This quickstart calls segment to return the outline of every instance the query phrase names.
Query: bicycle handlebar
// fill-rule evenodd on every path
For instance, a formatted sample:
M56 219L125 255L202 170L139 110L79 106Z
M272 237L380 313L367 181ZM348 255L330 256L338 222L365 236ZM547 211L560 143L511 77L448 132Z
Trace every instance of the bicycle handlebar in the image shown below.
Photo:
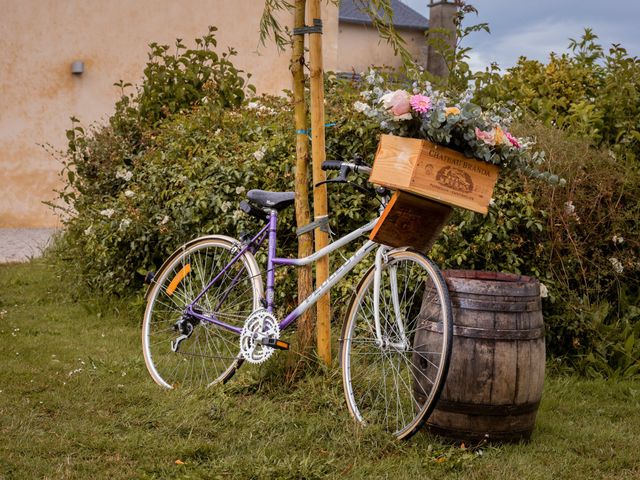
M321 166L322 170L326 171L327 170L340 170L342 165L342 161L331 160L327 160L323 162Z
M356 173L367 173L367 174L371 172L371 168L367 165L348 162L344 162L336 160L328 160L323 162L321 166L322 170L341 170L344 168L352 171Z

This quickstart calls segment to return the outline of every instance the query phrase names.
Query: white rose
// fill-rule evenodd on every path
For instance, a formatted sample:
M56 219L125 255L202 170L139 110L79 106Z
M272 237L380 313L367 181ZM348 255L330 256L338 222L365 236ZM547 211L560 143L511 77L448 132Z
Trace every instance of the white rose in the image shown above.
M221 208L222 212L225 213L230 209L232 205L231 202L227 201L226 201L222 203Z

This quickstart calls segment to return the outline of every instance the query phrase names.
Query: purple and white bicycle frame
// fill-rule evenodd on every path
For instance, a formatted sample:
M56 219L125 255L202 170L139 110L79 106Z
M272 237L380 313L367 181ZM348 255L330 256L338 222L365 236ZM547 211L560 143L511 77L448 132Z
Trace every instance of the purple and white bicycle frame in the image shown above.
M293 258L280 258L276 256L277 234L277 211L270 209L268 222L250 241L243 244L238 244L238 251L232 260L216 275L196 298L186 308L186 314L201 321L212 323L220 327L240 335L242 328L228 324L216 318L214 314L210 316L199 313L194 307L203 295L246 253L253 253L259 249L266 239L268 239L267 266L266 275L266 309L272 313L274 308L275 276L275 269L276 265L291 266L303 266L308 265L348 244L374 228L378 218L357 229L309 256L297 259ZM333 272L326 281L305 299L279 323L280 330L284 330L314 304L348 273L370 252L378 246L379 250L376 260L378 267L384 252L389 249L368 239L345 263ZM241 273L239 273L231 284L229 291L234 287ZM378 325L378 309L375 308L376 325ZM378 273L376 280L380 281ZM221 303L225 300L224 294Z

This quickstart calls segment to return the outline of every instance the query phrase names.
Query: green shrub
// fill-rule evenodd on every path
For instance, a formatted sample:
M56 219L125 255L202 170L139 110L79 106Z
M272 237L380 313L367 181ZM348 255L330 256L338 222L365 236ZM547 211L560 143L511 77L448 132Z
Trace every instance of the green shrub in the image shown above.
M165 119L146 133L145 147L129 158L122 137L112 125L122 113L116 112L109 125L98 126L88 131L77 125L69 132L70 146L66 156L68 188L60 195L77 214L67 219L64 254L83 260L78 266L84 281L94 288L117 294L137 288L146 272L157 268L167 256L181 244L197 235L219 233L237 236L256 227L255 221L238 211L238 205L249 189L292 190L294 177L294 131L288 99L264 96L233 108L198 106ZM342 110L334 117L336 125L329 129L328 158L350 158L357 153L369 153L369 160L377 145L372 126L358 125L350 121L351 110L345 110L340 98L334 97L336 103L328 102L328 109ZM331 228L339 234L364 223L377 212L377 204L355 190L332 188L330 192L332 208ZM282 255L294 255L296 250L295 227L292 208L281 214L279 245ZM288 283L280 292L290 300Z
M508 69L505 75L500 75L494 70L475 76L479 90L478 99L489 104L499 100L511 100L549 126L558 127L578 136L589 139L597 146L609 146L617 155L640 158L640 60L636 57L631 57L621 45L612 45L607 53L597 41L597 36L587 28L579 40L571 40L569 46L572 53L559 55L552 54L547 64L521 57L515 67Z
M200 234L221 233L233 236L256 228L256 222L236 209L248 189L293 190L295 138L290 99L279 97L244 98L239 89L246 83L225 58L198 55L196 51L181 59L180 71L201 71L203 58L218 72L216 61L225 63L224 71L236 80L229 81L231 94L214 93L227 100L213 101L206 81L198 83L193 94L178 107L167 110L154 108L170 98L156 90L163 69L150 68L137 96L123 97L108 124L85 130L76 121L68 132L69 147L64 158L66 187L60 194L72 215L65 218L66 233L58 249L60 255L71 259L84 284L109 294L120 294L141 288L144 273L155 268L182 243ZM606 150L591 149L587 143L543 123L533 121L513 126L515 133L535 137L540 147L548 153L545 168L567 179L566 187L557 187L513 174L501 175L488 216L457 210L431 254L443 268L469 268L536 275L548 288L549 296L543 303L548 330L548 350L558 357L567 357L572 366L588 373L631 374L638 360L637 304L640 298L638 223L639 219L640 177L636 163ZM353 84L327 76L326 88L327 136L327 159L350 159L357 153L372 163L380 130L378 123L351 108L358 96ZM375 216L378 204L349 186L329 186L331 226L339 237ZM292 208L281 214L278 255L294 256L297 248ZM294 272L287 268L278 274L280 303L287 307L295 302ZM337 320L357 277L358 271L333 294ZM161 58L168 53L154 50Z
M210 27L208 33L202 37L195 39L196 48L187 48L180 38L176 40L173 54L169 45L150 44L147 64L144 70L143 81L133 94L124 95L124 89L132 85L121 81L115 85L121 87L123 94L121 98L116 104L116 111L109 121L116 132L122 135L133 126L135 130L143 130L156 126L169 117L198 105L207 105L217 109L239 107L245 98L246 91L255 92L255 88L240 74L244 73L235 67L230 59L238 53L232 48L221 54L213 50L217 45L215 34L218 28Z
M576 358L581 358L611 340L610 333L603 337L601 325L617 325L624 317L633 323L632 308L640 302L640 245L638 233L640 229L640 164L614 155L609 149L592 149L585 140L567 137L563 132L534 123L529 123L521 127L537 138L539 144L547 153L549 165L568 182L564 189L552 189L539 182L531 184L536 207L545 213L544 235L538 237L543 248L537 262L541 279L549 284L552 303L546 307L546 320L550 329L548 345L554 354L572 354ZM600 307L607 304L606 315L602 316ZM586 365L577 363L578 368L586 372ZM626 336L619 344L627 341Z

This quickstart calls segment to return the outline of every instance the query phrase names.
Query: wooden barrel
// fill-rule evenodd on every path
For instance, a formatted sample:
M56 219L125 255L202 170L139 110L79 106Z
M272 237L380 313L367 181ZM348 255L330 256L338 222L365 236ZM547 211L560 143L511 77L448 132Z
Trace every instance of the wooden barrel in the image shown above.
M541 310L539 282L530 277L491 272L467 271L444 271L453 305L454 331L452 355L449 372L442 394L434 411L427 421L427 428L437 434L460 441L477 442L484 440L493 441L517 441L529 438L533 430L537 411L542 394L545 365L544 325ZM438 335L436 326L422 310L421 327L418 332L417 344L429 344L428 336Z

